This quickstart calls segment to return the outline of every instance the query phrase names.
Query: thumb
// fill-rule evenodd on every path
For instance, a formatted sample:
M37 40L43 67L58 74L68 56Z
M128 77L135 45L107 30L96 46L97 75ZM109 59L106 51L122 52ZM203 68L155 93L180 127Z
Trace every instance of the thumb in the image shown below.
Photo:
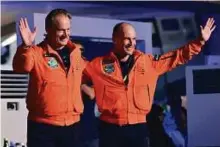
M203 28L200 24L200 26L202 32Z
M37 32L37 28L35 27L34 26L33 37L35 38Z

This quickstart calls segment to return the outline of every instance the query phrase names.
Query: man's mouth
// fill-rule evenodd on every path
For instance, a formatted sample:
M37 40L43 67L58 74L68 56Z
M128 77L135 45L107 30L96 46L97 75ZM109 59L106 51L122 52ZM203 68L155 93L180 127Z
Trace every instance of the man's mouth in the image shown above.
M131 48L132 45L130 44L129 44L125 45L125 47L126 49Z
M134 49L134 47L132 46L129 47L125 49L129 51Z
M129 51L134 49L131 47L126 49Z
M62 38L61 41L66 41L68 39L66 38Z

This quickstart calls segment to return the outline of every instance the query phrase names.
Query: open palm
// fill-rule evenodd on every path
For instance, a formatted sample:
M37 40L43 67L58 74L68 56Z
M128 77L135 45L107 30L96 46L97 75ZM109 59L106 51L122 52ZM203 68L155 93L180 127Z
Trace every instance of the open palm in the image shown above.
M24 45L28 46L32 45L33 42L35 38L36 34L36 27L35 27L33 32L31 32L26 18L21 18L19 24L20 33L23 41Z
M208 18L208 19L205 26L204 27L200 26L201 28L201 32L202 38L204 41L208 41L208 40L210 37L212 33L216 27L214 24L214 22L215 22L213 18Z

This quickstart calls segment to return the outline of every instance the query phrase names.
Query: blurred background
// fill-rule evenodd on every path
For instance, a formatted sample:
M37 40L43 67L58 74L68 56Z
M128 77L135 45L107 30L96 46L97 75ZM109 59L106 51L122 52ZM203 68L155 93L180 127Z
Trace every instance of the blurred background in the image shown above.
M2 1L1 4L1 134L2 146L5 142L9 142L13 146L25 144L27 110L25 106L25 100L28 82L28 75L24 74L16 74L12 72L12 60L17 47L22 42L16 29L18 21L21 16L27 17L31 28L38 26L38 34L35 41L36 45L42 39L45 32L44 27L44 20L47 13L56 8L63 8L69 11L73 16L72 29L72 39L82 44L85 49L84 55L89 61L95 57L103 54L111 49L112 44L111 39L112 28L117 22L124 21L132 22L137 30L138 42L137 46L141 51L155 55L160 55L177 48L196 38L200 35L200 25L204 25L208 17L213 17L217 26L211 37L200 54L187 64L179 67L172 71L160 77L156 90L155 97L155 105L161 108L160 113L152 113L158 117L164 116L160 123L163 127L165 134L174 146L220 146L220 128L220 121L215 114L220 112L220 31L220 2L218 1L150 1L129 2L121 1L109 1L105 2L101 1L71 1L65 2L39 1ZM97 138L96 120L98 116L95 108L95 102L87 99L84 94L85 113L82 116L82 126L87 135L82 135L82 146L97 146ZM15 128L15 122L19 127ZM151 126L154 128L159 126ZM85 122L91 122L90 124Z

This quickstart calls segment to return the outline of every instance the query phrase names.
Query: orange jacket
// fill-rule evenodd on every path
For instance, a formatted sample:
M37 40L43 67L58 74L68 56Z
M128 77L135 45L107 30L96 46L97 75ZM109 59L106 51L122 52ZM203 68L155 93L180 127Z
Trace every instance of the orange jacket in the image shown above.
M137 50L134 53L134 58L135 62L128 76L129 80L128 86L124 84L122 74L120 67L119 62L113 52L108 55L103 57L99 57L95 59L86 66L85 71L85 78L90 78L94 85L97 105L101 114L100 119L107 122L116 124L120 125L141 123L146 121L146 114L148 114L151 109L152 104L158 76L168 71L169 71L177 66L185 63L192 58L192 55L198 54L200 51L202 46L198 40L190 43L174 51L162 55L160 59L156 61L152 55L144 54Z
M19 46L13 60L13 68L15 72L30 73L29 83L26 102L27 104L27 109L29 110L28 119L35 121L59 126L70 125L80 120L80 115L83 111L83 105L81 97L81 92L80 88L81 82L82 71L84 68L84 62L81 57L81 52L78 46L70 42L67 45L71 52L70 57L70 67L68 73L66 72L63 61L57 52L49 46L49 45L45 40L38 45L29 47L30 48L26 49L21 46Z

